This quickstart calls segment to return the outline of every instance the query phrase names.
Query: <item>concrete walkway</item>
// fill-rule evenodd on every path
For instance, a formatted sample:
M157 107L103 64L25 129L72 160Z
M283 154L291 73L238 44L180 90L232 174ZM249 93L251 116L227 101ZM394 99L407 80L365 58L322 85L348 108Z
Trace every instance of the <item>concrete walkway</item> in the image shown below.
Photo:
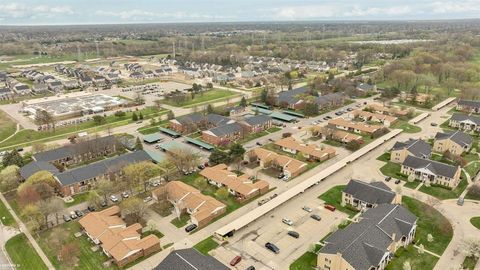
M429 254L438 258L442 257L441 256L426 249L424 249L424 252ZM420 249L420 247L416 245L414 245L414 248L418 249L419 251Z
M20 233L21 232L17 229L9 226L5 226L0 223L0 243L2 251L0 255L0 264L2 269L15 269L14 263L11 260L5 248L5 246L6 242L14 236Z
M20 231L24 233L31 244L35 250L47 267L49 269L55 269L51 262L50 261L31 234L24 224L19 218L11 207L8 202L5 198L3 194L0 193L0 199L4 204L7 209L13 217L17 223Z
M13 137L13 136L19 132L21 127L19 123L17 123L16 127L16 131L12 134L6 138L1 141L0 142L0 143L4 143L3 142L8 140Z

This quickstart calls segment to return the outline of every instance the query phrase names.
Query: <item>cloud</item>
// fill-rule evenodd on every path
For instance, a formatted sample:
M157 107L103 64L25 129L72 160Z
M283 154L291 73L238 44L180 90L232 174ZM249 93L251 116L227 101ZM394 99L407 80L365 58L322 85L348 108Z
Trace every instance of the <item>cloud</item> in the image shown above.
M472 0L468 1L469 0L465 1L440 1L434 2L431 4L432 12L437 14L460 13L478 13L480 10L480 1L476 0Z
M292 6L277 8L273 8L273 13L273 18L283 20L307 19L318 18L330 18L336 16L338 11L338 7L331 5L307 5L303 6ZM272 10L269 10L270 13Z
M109 11L99 10L95 12L96 15L101 16L105 16L118 18L126 20L142 21L165 20L171 19L180 21L195 20L200 20L225 19L231 19L235 17L231 16L227 16L219 15L221 16L199 13L190 13L181 11L177 12L153 12L142 10L136 9L126 11Z
M49 17L55 15L62 14L71 15L75 12L68 6L51 6L43 5L29 6L25 4L13 3L9 3L7 4L0 4L0 16L2 19L9 18L17 18L40 17Z
M352 10L351 11L347 11L343 13L344 16L363 17L367 16L386 15L402 15L409 14L413 13L413 9L409 6L403 6L381 7L372 7L362 8L358 6L354 6ZM416 12L417 14L421 11L417 10Z

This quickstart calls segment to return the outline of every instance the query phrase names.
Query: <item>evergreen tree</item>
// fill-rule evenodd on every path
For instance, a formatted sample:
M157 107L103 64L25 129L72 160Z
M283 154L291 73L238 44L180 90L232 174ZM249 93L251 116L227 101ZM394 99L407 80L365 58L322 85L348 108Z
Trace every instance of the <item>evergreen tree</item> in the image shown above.
M134 111L132 115L132 120L134 121L138 121L138 117L136 113Z
M19 167L21 167L24 165L24 161L22 157L16 149L12 150L13 151L8 152L4 155L2 163L3 167L6 167L11 165L15 165Z
M240 102L239 106L244 107L248 106L247 105L247 102L245 98L246 97L242 97L241 101Z
M136 140L135 146L135 150L143 150L143 145L140 139L137 137Z

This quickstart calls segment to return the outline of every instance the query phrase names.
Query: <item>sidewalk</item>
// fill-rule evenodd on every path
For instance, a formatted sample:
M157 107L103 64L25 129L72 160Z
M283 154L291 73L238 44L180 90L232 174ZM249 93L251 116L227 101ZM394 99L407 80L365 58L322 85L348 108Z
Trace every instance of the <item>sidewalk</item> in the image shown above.
M48 258L30 233L23 222L22 222L13 210L4 196L0 192L0 199L5 205L7 209L11 214L17 223L19 227L20 232L23 232L37 253L43 261L49 270L50 269L55 269L54 267Z

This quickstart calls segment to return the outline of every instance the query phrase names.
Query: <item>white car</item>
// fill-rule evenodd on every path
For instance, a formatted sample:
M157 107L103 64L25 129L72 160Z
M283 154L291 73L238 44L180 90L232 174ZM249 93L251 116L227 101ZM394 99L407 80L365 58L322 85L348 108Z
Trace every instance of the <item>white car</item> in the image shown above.
M283 218L282 221L283 223L288 225L291 226L293 225L293 221L287 218Z
M122 192L122 197L124 198L128 198L129 196L130 195L126 192Z
M114 202L118 202L118 198L114 195L111 195L110 198L111 201Z
M310 212L309 213L313 211L310 207L306 206L305 205L302 209L306 211L306 212Z

